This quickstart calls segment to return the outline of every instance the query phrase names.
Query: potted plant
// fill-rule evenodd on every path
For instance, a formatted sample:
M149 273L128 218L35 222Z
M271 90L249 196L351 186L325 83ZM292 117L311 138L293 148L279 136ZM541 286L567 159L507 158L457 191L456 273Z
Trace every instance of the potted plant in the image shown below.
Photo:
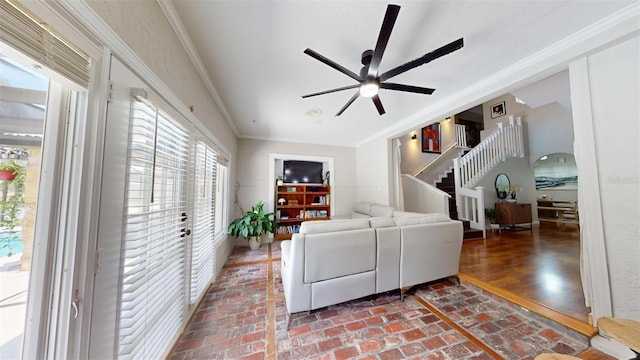
M283 177L281 176L277 176L276 180L277 186L282 186L283 184Z
M264 202L260 201L255 205L243 216L234 220L229 224L227 234L236 237L243 237L248 240L251 249L257 249L260 245L260 237L264 234L269 232L274 233L277 226L277 221L273 212L269 213L265 213L264 208Z
M26 174L26 170L23 166L12 160L11 162L0 164L0 172L5 174L10 173L6 178L0 178L0 193L8 193L7 198L0 201L0 211L1 215L0 222L1 226L7 229L9 236L4 240L4 244L0 245L4 248L8 248L8 256L13 255L12 250L12 242L18 241L18 236L15 228L20 225L22 220L20 216L25 203L24 196L24 185ZM12 194L8 191L10 186L12 189Z
M326 185L330 185L330 173L328 170L325 174L324 178L323 179L323 184Z
M487 220L489 220L490 225L489 226L490 229L498 228L495 223L500 213L497 209L493 208L485 208L485 216Z

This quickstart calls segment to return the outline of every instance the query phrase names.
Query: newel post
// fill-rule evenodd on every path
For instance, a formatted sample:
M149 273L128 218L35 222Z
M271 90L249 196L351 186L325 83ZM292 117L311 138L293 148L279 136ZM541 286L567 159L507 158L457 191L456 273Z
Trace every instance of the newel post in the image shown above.
M475 188L477 192L478 212L478 218L479 216L478 222L480 225L482 229L483 233L483 238L486 238L486 223L485 210L484 191L485 187L481 186L479 186Z
M455 158L453 159L454 165L454 179L456 199L456 205L457 213L461 215L462 211L460 204L461 204L461 178L460 163L459 165L460 158Z

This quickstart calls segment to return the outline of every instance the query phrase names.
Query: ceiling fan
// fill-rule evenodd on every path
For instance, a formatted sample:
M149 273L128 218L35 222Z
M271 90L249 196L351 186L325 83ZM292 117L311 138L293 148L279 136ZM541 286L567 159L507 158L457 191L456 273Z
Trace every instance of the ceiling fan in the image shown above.
M386 82L386 80L455 51L463 47L463 37L422 56L383 73L379 74L378 69L401 6L389 4L387 8L378 39L374 50L365 50L361 56L362 67L359 75L309 48L305 49L304 53L339 71L357 81L358 84L346 86L302 96L302 98L306 98L356 88L360 88L338 112L335 116L340 116L359 96L371 98L381 116L386 112L378 95L378 89L385 89L431 95L436 89Z

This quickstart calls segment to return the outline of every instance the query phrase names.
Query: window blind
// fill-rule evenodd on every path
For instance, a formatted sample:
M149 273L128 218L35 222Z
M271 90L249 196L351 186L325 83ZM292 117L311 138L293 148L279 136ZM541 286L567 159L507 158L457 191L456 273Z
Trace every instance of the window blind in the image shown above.
M215 233L215 194L217 159L217 153L203 142L198 142L196 146L196 157L194 206L192 243L190 303L195 303L211 282L215 269L214 237Z
M87 89L90 78L90 61L88 56L73 47L59 35L55 33L43 22L18 4L8 0L0 0L0 40L27 55L50 69L59 73L83 87Z
M189 137L187 132L164 114L148 104L140 101L132 101L126 199L125 229L120 280L121 293L119 313L118 357L122 359L145 359L160 358L171 344L175 334L179 332L184 321L183 314L186 298L185 293L185 239L182 235L186 229L186 184L189 155Z

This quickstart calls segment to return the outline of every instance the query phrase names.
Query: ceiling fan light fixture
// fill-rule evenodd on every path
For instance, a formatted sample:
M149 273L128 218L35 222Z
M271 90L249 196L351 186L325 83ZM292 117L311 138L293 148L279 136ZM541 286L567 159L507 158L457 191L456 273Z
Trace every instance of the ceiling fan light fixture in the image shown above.
M369 83L365 83L360 87L359 92L360 90L360 95L367 98L370 98L378 94L379 86L377 83L373 82L367 82Z

